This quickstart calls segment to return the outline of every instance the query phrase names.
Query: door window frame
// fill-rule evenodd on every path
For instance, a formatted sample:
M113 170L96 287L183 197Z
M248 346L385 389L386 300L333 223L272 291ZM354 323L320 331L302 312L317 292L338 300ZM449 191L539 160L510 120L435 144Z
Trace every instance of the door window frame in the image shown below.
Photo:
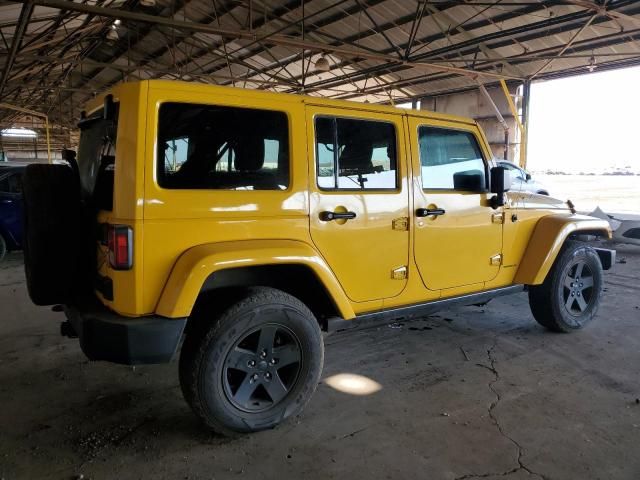
M476 133L473 129L469 129L423 123L416 122L417 158L418 166L418 170L420 177L420 185L423 192L453 193L460 194L484 194L490 192L489 181L489 161L483 147L482 141L480 142ZM420 127L435 128L443 130L455 131L470 134L473 138L480 154L484 165L484 180L485 185L484 190L480 191L457 190L454 188L424 188L422 173L422 167L420 143Z
M337 115L330 113L320 113L314 112L312 116L313 134L312 142L313 150L315 185L318 191L326 194L343 192L348 193L398 193L402 191L402 179L400 175L400 171L402 160L399 153L400 138L397 124L393 121L359 116ZM337 145L338 134L337 127L337 120L339 119L383 123L391 126L394 130L395 148L395 188L341 188L337 186L332 188L321 187L318 182L320 165L318 157L316 120L319 118L326 118L334 120L335 127L334 136L334 141ZM339 170L333 172L337 183L339 176ZM334 152L334 171L337 164ZM400 128L404 128L401 124Z

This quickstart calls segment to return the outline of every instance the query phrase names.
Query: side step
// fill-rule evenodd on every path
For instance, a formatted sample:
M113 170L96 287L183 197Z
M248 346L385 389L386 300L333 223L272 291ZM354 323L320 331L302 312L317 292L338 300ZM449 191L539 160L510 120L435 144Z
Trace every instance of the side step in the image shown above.
M333 333L339 331L375 327L393 320L398 320L402 319L407 320L418 317L422 317L453 306L461 306L485 303L494 298L500 296L523 292L526 287L522 285L515 285L507 287L465 295L457 297L437 300L430 302L403 307L399 307L363 314L351 320L346 320L336 317L328 319L327 326L328 333Z

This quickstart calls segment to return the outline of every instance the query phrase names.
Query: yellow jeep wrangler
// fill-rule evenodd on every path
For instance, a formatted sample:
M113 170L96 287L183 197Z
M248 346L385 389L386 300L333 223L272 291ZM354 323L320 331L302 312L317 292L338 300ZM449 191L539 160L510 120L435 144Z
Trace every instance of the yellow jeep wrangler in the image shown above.
M181 344L179 377L186 400L205 425L222 433L254 431L272 427L303 409L320 379L324 354L322 333L353 319L385 319L423 315L454 304L475 304L503 294L527 290L534 318L549 330L567 332L580 329L594 317L600 302L604 269L611 268L615 252L579 243L580 235L611 236L608 222L576 214L572 206L546 196L510 190L509 175L492 161L487 140L474 120L447 115L310 97L155 80L123 84L87 106L79 124L81 132L78 152L64 152L69 165L31 165L24 178L26 220L25 263L29 295L37 305L56 305L67 314L61 332L78 340L88 358L127 364L170 362Z

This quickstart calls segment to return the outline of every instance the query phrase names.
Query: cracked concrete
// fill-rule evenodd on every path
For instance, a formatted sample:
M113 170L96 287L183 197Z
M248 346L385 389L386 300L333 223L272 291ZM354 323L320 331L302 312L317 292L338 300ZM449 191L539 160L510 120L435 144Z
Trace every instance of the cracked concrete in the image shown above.
M29 304L24 286L20 254L13 254L0 268L0 289L0 479L68 479L81 474L92 479L254 479L419 479L596 480L637 480L640 476L640 386L638 366L640 362L640 254L630 246L618 252L627 262L606 275L607 290L602 310L593 324L581 332L565 335L548 333L533 321L524 294L497 299L482 307L457 308L392 329L385 326L328 336L324 378L339 373L355 373L376 380L383 388L372 395L355 396L334 390L323 382L303 414L274 430L230 440L203 432L180 397L176 364L135 368L85 361L76 342L57 335L61 315Z
M494 377L488 384L488 388L492 391L495 396L495 400L491 402L488 408L488 413L495 426L503 437L509 440L516 447L516 458L517 466L505 472L495 473L467 474L455 478L455 480L464 480L478 478L502 477L509 476L523 470L528 474L544 480L548 480L545 476L533 471L523 463L524 449L513 437L506 433L500 423L495 411L501 400L501 395L493 386L500 381L500 374L496 367L497 361L493 353L498 344L498 338L496 337L492 346L487 351L487 357L489 365L478 363L477 366L484 368L490 371Z

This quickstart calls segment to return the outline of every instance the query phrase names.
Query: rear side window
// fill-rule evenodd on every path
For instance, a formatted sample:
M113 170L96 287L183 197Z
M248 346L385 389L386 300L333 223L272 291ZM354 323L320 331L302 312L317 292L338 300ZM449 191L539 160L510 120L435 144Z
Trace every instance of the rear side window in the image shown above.
M288 119L285 113L265 110L177 103L165 103L160 107L157 173L159 185L164 188L175 189L265 190L283 190L288 188L290 180Z
M386 122L328 117L319 117L315 119L316 137L317 185L322 189L372 190L397 189L396 133L394 125Z
M419 128L419 148L421 164L422 184L424 189L450 189L472 191L478 191L486 189L486 177L485 164L479 147L474 135L470 132L423 126Z

